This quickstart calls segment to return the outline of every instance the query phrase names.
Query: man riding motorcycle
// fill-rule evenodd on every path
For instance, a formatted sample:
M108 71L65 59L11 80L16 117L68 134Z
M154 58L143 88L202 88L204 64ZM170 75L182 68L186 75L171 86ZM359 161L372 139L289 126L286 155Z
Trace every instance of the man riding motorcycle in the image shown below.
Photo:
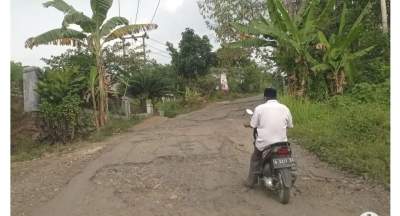
M264 92L264 98L266 102L256 107L253 115L249 124L245 124L246 127L251 127L255 129L254 151L251 157L250 163L249 174L245 184L248 188L253 188L257 181L257 177L260 172L262 161L262 151L272 144L280 142L287 142L287 128L293 128L292 116L289 109L284 105L277 101L277 91L273 88L266 88Z

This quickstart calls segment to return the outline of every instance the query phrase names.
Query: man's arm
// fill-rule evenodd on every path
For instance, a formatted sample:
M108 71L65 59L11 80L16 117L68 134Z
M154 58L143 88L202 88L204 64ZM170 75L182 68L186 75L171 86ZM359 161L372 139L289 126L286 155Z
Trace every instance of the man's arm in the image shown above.
M251 119L250 123L250 127L255 128L257 128L259 125L259 112L256 106L256 110L255 108L254 113Z
M287 107L287 117L286 122L287 124L287 128L291 128L295 127L293 125L292 116L290 111Z

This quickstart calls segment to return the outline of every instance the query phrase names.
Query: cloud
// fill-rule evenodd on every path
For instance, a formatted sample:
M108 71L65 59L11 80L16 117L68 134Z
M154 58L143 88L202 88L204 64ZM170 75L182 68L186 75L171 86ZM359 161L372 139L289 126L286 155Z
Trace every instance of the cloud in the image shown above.
M182 6L184 0L166 0L164 4L163 5L163 9L164 9L169 12L172 13L173 13L181 6Z

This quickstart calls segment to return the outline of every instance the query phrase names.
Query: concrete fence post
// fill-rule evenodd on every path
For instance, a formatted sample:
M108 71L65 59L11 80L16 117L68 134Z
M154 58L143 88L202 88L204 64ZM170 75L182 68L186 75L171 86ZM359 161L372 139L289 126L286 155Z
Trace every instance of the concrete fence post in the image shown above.
M128 97L124 96L122 98L122 108L126 118L129 118L131 114L130 102Z
M24 106L24 111L27 112L38 111L39 97L38 93L35 91L37 86L38 78L39 73L41 72L39 67L25 67L23 71L23 86Z
M153 107L152 103L150 99L147 99L146 102L146 106L147 114L153 114Z

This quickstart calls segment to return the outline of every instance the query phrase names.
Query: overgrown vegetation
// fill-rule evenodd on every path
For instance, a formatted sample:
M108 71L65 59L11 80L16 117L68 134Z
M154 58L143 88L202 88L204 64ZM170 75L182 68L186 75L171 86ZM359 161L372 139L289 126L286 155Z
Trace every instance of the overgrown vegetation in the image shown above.
M18 62L11 61L10 64L10 68L11 74L10 79L11 77L11 94L14 95L22 95L23 87L23 68L22 63Z
M288 1L274 0L245 2L234 0L227 4L226 0L200 0L199 5L201 13L205 17L210 28L215 31L219 40L230 45L224 47L239 48L255 55L264 63L272 65L272 84L295 98L286 96L281 99L292 109L296 126L291 133L300 143L326 161L351 172L371 178L389 186L389 132L389 106L390 50L389 35L386 24L391 22L385 15L389 10L391 4L387 1L386 8L381 6L384 1L372 1L364 0L356 1L346 0L342 1L326 0Z
M53 7L64 14L64 18L61 24L61 28L51 30L26 40L25 47L30 48L51 43L55 45L71 45L79 48L84 47L95 57L97 82L97 94L92 96L96 105L91 108L95 110L95 119L97 128L103 126L107 121L107 102L110 85L107 79L107 71L105 70L104 57L105 43L121 38L127 35L132 35L143 31L147 31L158 28L156 24L129 24L128 18L120 17L113 17L107 20L107 14L113 3L113 0L91 0L90 3L93 16L89 17L78 11L72 6L61 0L51 0L43 3L43 7ZM69 28L72 24L80 27L80 31Z
M297 100L288 96L281 98L281 101L289 107L295 121L295 127L289 130L289 136L295 138L300 145L313 152L321 159L349 172L367 177L385 185L389 187L390 181L390 119L388 102L388 88L386 94L380 94L379 99L365 100L364 95L360 101L351 96L332 97L328 102L315 102L307 100ZM372 94L370 98L376 98Z

